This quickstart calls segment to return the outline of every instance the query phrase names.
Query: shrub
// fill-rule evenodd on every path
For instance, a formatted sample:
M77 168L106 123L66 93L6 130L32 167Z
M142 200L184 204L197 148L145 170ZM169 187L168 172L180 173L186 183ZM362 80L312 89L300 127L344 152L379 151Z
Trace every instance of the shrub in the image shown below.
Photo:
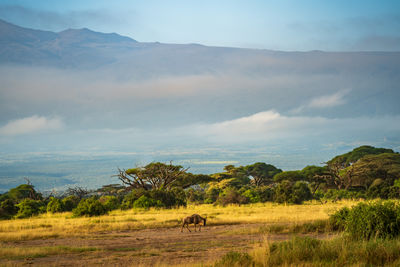
M53 197L52 196L48 204L47 205L47 212L54 213L59 212L63 212L64 210L64 206L61 200Z
M97 199L93 197L90 198L81 200L78 205L73 211L74 216L97 216L102 215L107 213L107 211L103 204Z
M160 201L157 201L144 195L143 195L133 203L133 207L136 208L143 208L148 209L151 207L162 207L163 205L164 204Z
M392 201L388 201L384 202L381 201L373 203L360 203L351 209L347 217L346 224L346 232L348 232L352 238L359 239L382 238L392 238L400 234L400 208Z
M17 213L18 209L15 205L15 203L10 199L5 199L7 200L2 201L0 205L0 218L3 219L10 219L11 217Z
M251 256L247 253L243 253L231 251L226 254L222 257L222 259L215 263L214 267L242 267L253 266L253 261Z
M218 198L221 191L220 189L215 187L211 187L206 191L205 202L205 203L210 204L216 202Z
M162 189L151 190L149 193L149 197L154 200L158 203L154 206L170 208L177 206L186 206L186 196L183 190L176 188L177 189L169 190L160 190Z
M146 194L146 191L142 189L134 189L126 195L125 196L123 200L121 205L121 209L128 209L133 208L133 203L143 195Z
M201 190L196 190L192 188L189 188L186 192L186 197L189 202L191 202L199 204L203 203L205 198L205 192Z
M109 211L114 210L119 208L120 204L117 197L113 196L102 196L99 200L104 206L108 212Z
M274 197L274 189L268 186L265 186L261 187L257 187L256 190L260 198L261 203L262 202L273 201Z
M312 195L307 183L301 181L297 181L294 185L293 187L293 191L292 196L290 199L290 201L291 203L300 204L304 201L312 199Z
M339 231L344 231L346 227L346 221L348 216L350 212L350 209L346 207L343 207L343 208L334 213L335 214L330 215L329 220L329 224L332 230Z
M249 202L249 200L245 197L239 194L235 188L226 188L220 195L217 201L217 203L224 206L228 204L245 204Z
M250 203L255 203L260 202L261 199L257 191L253 189L248 189L241 194L241 195L249 200Z
M18 209L18 213L14 216L17 218L26 218L31 217L45 211L45 206L43 202L38 200L26 199L17 204Z
M312 195L307 183L299 181L298 181L294 183L288 180L284 180L279 184L278 185L275 190L275 201L279 203L288 203L301 204L303 201L308 200L312 198Z
M65 211L71 211L75 208L76 208L80 201L78 197L73 195L66 197L63 200L62 198L62 203Z

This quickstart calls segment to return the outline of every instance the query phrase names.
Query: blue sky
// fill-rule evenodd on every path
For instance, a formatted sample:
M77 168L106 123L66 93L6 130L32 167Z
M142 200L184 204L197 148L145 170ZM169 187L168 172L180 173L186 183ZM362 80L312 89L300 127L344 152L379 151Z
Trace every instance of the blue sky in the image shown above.
M57 31L69 28L81 28L86 27L101 32L115 32L129 36L139 41L152 42L157 41L167 43L198 43L207 45L260 48L291 51L296 50L304 51L311 50L346 51L365 50L400 51L400 1L349 0L345 1L318 1L314 0L296 1L237 1L233 0L211 1L185 1L181 0L163 1L158 0L140 1L109 1L105 0L87 1L59 1L43 0L39 1L23 0L2 0L0 4L0 18L22 26Z

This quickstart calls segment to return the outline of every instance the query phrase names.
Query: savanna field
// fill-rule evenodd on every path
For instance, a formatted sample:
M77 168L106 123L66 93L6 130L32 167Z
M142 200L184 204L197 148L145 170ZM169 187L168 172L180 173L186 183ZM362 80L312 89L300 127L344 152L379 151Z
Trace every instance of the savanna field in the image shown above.
M211 205L190 205L185 208L169 209L152 209L147 210L133 209L122 211L117 209L104 216L74 218L70 212L52 214L48 213L26 219L16 219L0 221L0 265L5 266L18 266L28 264L43 266L97 265L102 266L172 266L256 266L288 266L293 265L312 266L337 265L362 266L366 264L379 265L383 263L396 266L399 262L400 241L396 239L372 241L348 241L343 233L332 228L329 224L329 216L344 207L352 207L360 201L340 201L336 203L330 202L323 204L312 200L301 205L290 205L270 203L262 203L242 205L217 206ZM180 230L182 217L196 213L207 216L207 225L199 232L195 232L191 224L191 234L185 228L182 234Z

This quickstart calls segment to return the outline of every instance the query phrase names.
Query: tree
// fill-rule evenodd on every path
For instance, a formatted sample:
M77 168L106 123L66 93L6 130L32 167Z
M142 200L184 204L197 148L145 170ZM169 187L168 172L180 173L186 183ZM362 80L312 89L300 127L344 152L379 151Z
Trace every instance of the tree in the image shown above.
M385 153L391 154L395 154L392 149L377 148L370 146L360 146L347 153L337 156L327 162L327 168L330 174L330 178L329 180L331 184L336 186L339 189L348 189L352 184L353 175L353 171L350 167L345 173L343 170L349 167L354 163L368 155L377 155Z
M384 154L372 155L368 155L362 158L358 161L349 167L344 170L343 176L347 176L351 175L351 186L361 186L367 189L367 188L371 186L374 181L379 178L380 179L387 184L393 185L395 180L400 177L400 154L394 153L382 153Z
M78 186L74 186L76 187L71 187L67 189L66 194L69 196L75 196L79 198L79 199L83 199L85 197L89 194L89 192L86 188Z
M244 170L248 176L252 177L252 183L257 187L271 184L273 181L273 177L277 174L282 172L282 170L277 168L273 165L260 162L250 165L244 166Z
M151 163L143 167L139 167L131 169L125 170L119 169L119 174L115 175L129 188L132 189L137 188L141 188L145 190L158 189L169 189L175 184L179 184L183 180L188 177L186 172L188 169L178 165L172 165L172 163L166 164L158 162L154 162L156 163Z
M298 170L294 171L286 171L278 173L273 177L273 180L276 182L282 182L283 180L287 180L292 182L305 180L306 179L302 172Z
M8 197L13 200L17 202L21 201L21 200L29 198L29 199L38 200L42 199L42 195L35 190L33 185L29 184L22 184L8 191L7 195Z
M308 166L307 166L301 170L301 172L307 182L308 181L310 184L311 192L314 196L315 192L319 189L322 184L327 183L329 180L331 176L326 166L323 167L312 165Z

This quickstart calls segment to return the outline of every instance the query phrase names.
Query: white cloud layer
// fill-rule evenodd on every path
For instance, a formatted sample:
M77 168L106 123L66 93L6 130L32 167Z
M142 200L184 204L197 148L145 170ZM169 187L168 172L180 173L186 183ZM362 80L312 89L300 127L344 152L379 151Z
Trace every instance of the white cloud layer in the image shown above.
M48 118L41 116L34 115L34 116L24 118L15 120L9 122L5 125L0 128L0 135L7 136L12 136L25 134L36 133L34 132L53 130L60 130L63 126L61 119L57 118Z
M340 91L334 94L330 95L323 96L312 99L308 105L308 107L313 108L324 108L337 106L345 103L345 101L344 96L348 93L347 89L346 91Z

